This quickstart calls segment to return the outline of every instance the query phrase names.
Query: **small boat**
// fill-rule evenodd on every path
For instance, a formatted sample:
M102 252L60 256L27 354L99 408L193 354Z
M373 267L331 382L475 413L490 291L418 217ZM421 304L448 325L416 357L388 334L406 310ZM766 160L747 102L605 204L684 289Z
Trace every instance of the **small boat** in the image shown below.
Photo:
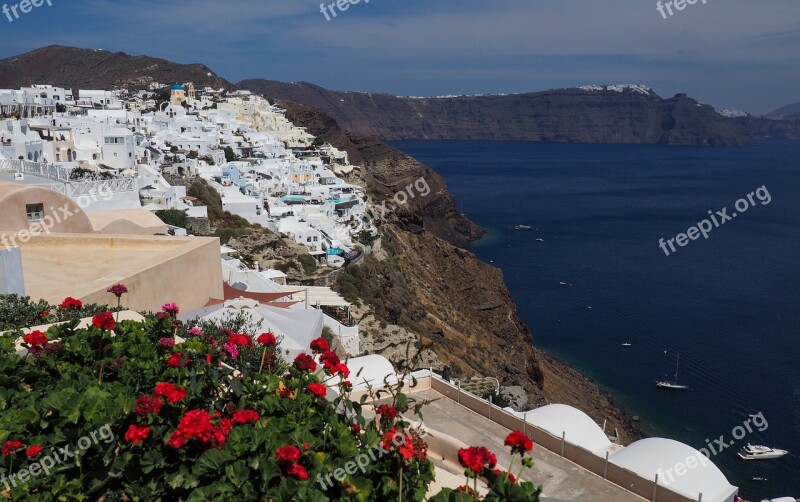
M525 225L516 225L515 228L515 230L531 230L532 228L531 226Z
M687 390L689 387L686 385L681 385L677 383L678 370L679 366L679 354L676 363L676 369L674 377L672 381L665 380L656 382L656 386L663 389L674 390Z
M623 348L624 347L628 347L633 346L631 345L633 344L625 342L627 343L622 343Z
M562 281L558 283L561 284L559 285L565 286L568 284Z
M757 476L752 478L753 481L759 481L763 482L767 481L767 478Z
M748 443L745 447L740 450L738 454L742 459L747 460L776 459L788 454L789 452L785 450L775 449L761 445L753 445Z
M544 239L538 238L535 240L539 242L544 242Z

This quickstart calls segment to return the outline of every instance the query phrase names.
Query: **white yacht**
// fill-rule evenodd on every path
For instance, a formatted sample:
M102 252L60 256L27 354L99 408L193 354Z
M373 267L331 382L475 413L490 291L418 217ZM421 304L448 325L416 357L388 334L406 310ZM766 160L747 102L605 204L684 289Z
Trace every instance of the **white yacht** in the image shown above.
M761 445L752 445L748 443L745 447L740 450L738 454L742 459L747 460L772 459L779 458L789 453L785 450L775 449Z

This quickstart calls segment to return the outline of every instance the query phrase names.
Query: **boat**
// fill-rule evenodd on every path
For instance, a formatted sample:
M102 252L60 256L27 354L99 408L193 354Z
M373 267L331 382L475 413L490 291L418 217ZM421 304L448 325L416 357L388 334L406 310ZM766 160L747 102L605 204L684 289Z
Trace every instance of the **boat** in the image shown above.
M676 369L674 377L672 381L665 380L656 382L656 386L663 389L676 390L687 390L689 387L686 385L682 385L678 384L677 380L679 364L679 354L676 363Z
M515 230L531 230L532 228L531 226L525 225L516 225L515 228Z
M538 238L535 240L539 242L544 242L544 239Z
M776 459L788 454L789 452L785 450L776 449L761 445L753 445L748 443L745 447L740 450L738 454L742 459L747 460Z
M559 285L566 286L567 284L567 283L562 281L558 283L561 284Z
M622 343L622 346L627 347L629 347L633 344L629 343L625 342L627 343Z

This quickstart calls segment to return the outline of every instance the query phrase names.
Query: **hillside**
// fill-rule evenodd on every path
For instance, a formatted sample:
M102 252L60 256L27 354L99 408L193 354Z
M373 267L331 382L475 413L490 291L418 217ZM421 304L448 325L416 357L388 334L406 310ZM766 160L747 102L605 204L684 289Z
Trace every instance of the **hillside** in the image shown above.
M150 81L154 81L162 83L191 82L200 87L209 86L216 88L233 88L232 84L217 75L207 67L201 64L177 64L166 60L144 56L133 56L120 52L116 53L100 50L84 49L52 45L6 59L0 60L0 88L17 88L34 84L48 84L72 89L76 92L80 89L109 89L130 86L140 86Z
M524 94L425 98L398 97L387 94L345 92L331 91L309 83L290 84L264 80L244 80L236 86L276 99L283 99L318 108L336 120L347 130L385 140L430 139L497 140L518 140L603 143L635 143L701 145L746 145L752 142L750 135L742 126L716 113L712 107L700 104L683 94L665 100L643 86L609 86L586 89L563 89Z
M795 103L783 107L779 109L769 113L765 116L772 118L781 119L800 119L800 103Z
M423 177L431 187L431 194L419 202L407 204L388 216L381 228L381 245L359 265L341 273L334 285L346 294L356 293L390 324L381 336L391 339L391 333L406 329L418 335L418 347L432 347L441 362L452 366L455 376L491 376L499 378L503 386L520 385L529 393L531 405L559 402L575 405L599 420L608 418L610 426L619 428L627 440L636 435L635 428L625 415L616 408L609 396L588 379L536 348L531 331L517 315L516 306L499 269L483 262L462 247L480 235L480 229L458 212L452 198L440 176L404 153L376 140L348 132L319 110L288 102L280 102L293 122L348 153L352 162L362 167L351 181L365 184L375 203L403 189L409 182Z

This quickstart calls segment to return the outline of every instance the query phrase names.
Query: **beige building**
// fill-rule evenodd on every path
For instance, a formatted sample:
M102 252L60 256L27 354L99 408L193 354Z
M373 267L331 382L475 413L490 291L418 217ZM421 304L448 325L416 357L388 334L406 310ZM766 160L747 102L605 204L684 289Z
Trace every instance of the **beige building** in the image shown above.
M167 226L157 217L146 209L132 209L85 212L75 201L59 192L39 186L0 181L0 231L17 234L14 240L18 242L27 239L29 235L57 233L77 233L81 234L102 233L121 233L135 235L167 234Z
M136 311L159 311L164 303L175 302L185 311L202 308L212 299L223 298L223 283L220 264L220 244L217 238L192 237L180 238L170 237L78 234L35 235L20 245L25 293L35 300L41 299L57 304L69 295L88 303L116 305L116 298L105 290L113 284L124 283L130 292L122 297L122 305ZM0 239L8 236L0 232Z
M44 187L0 181L0 249L19 250L14 257L8 255L7 272L18 279L20 263L24 293L35 300L43 299L56 305L69 295L90 303L116 305L116 298L105 290L113 284L124 283L130 291L123 298L123 305L137 311L158 311L164 303L175 302L183 309L200 309L212 299L223 298L223 283L220 264L220 244L217 238L154 236L167 233L167 226L150 212L142 208L85 212L76 202L59 192Z

